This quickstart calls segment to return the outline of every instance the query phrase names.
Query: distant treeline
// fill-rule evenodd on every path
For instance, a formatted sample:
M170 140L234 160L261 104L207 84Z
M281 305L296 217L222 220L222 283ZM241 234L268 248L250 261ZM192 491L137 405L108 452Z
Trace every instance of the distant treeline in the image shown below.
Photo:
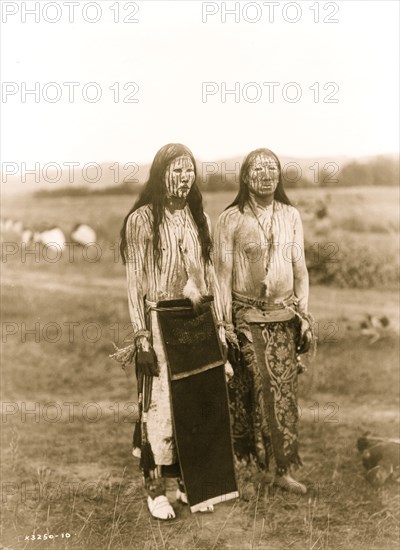
M79 196L85 196L130 195L139 193L143 186L140 183L124 182L120 184L96 189L85 186L65 186L54 189L43 189L34 193L35 197L43 198L50 197Z
M361 185L368 186L374 185L378 186L393 185L399 185L399 159L383 157L377 157L366 164L361 162L353 161L345 165L339 173L339 184L345 186L357 186Z
M341 168L335 163L327 163L322 170L314 171L312 179L305 176L296 164L286 166L283 170L283 179L285 188L322 187L331 187L344 186L348 187L359 186L393 186L399 184L399 160L381 156L366 162L351 161ZM130 195L139 193L143 186L141 183L123 182L119 184L95 189L85 186L66 186L50 190L40 190L35 193L35 197L44 197L118 195ZM216 192L237 190L239 185L238 176L230 172L226 173L216 171L199 180L199 186L202 191Z
M393 186L399 184L399 163L396 159L385 157L377 157L366 163L352 161L346 164L342 168L336 163L331 162L325 164L322 169L315 168L312 179L304 175L302 171L297 163L289 163L283 167L282 173L284 186L286 188L323 187L329 187L344 186L348 187L359 186L384 186L388 185ZM215 191L232 191L238 188L238 177L233 174L215 173L209 175L206 181L203 181L202 189L212 192Z

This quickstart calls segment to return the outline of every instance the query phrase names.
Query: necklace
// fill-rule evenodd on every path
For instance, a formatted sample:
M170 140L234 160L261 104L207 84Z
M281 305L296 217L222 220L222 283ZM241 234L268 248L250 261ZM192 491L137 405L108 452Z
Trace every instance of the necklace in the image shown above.
M172 215L172 228L174 233L177 240L178 246L180 253L184 256L187 251L184 245L185 238L187 233L187 213L186 206L183 210L179 210L175 211Z
M188 217L186 207L185 205L184 209L176 211L170 215L171 228L175 236L178 247L179 252L181 256L186 274L189 278L189 269L187 255L187 251L185 243L187 232Z
M270 220L266 229L264 227L261 223L254 209L253 204L249 203L250 208L260 228L266 239L268 246L266 253L265 262L265 271L266 275L264 280L264 284L266 287L266 281L269 270L270 265L272 258L272 251L274 239L272 228L275 214L276 206L275 200L273 200L272 205L272 212Z
M172 228L177 240L178 248L185 272L186 273L187 281L182 291L184 296L189 299L194 305L199 303L204 295L207 293L207 289L205 279L205 274L200 266L196 266L194 258L189 256L186 244L186 242L188 235L188 212L185 206L183 215L184 217L184 221L182 225L182 215L176 215L175 220L171 218ZM179 219L178 223L175 222Z

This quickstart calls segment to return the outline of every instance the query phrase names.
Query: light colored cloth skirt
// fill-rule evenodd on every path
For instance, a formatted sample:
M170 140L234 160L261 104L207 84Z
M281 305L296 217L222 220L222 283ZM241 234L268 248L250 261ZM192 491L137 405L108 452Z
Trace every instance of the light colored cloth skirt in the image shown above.
M152 310L149 312L150 318L150 326L153 342L153 348L157 356L159 368L159 376L153 378L152 393L150 406L147 416L147 422L148 438L153 452L156 465L171 465L177 463L178 461L173 428L168 367L156 311Z

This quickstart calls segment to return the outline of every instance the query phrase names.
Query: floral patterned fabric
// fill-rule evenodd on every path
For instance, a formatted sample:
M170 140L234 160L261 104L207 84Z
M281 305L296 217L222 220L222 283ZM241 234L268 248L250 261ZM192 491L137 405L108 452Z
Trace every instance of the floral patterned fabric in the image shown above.
M267 469L274 458L278 474L284 474L291 465L301 465L298 449L297 429L298 425L296 344L299 338L300 324L297 317L287 321L264 323L249 323L244 319L245 314L252 306L233 300L233 319L241 346L240 361L234 362L234 375L229 384L230 402L235 452L240 458L254 456L261 468Z

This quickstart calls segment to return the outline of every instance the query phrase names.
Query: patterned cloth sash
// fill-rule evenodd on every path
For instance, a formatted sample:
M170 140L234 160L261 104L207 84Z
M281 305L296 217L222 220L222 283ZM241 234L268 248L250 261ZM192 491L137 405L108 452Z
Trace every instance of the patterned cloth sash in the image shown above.
M232 295L234 300L251 307L246 312L243 319L248 323L264 323L286 321L290 320L296 315L293 309L297 304L297 299L293 294L288 298L276 303L272 301L267 301L251 298L233 291Z

